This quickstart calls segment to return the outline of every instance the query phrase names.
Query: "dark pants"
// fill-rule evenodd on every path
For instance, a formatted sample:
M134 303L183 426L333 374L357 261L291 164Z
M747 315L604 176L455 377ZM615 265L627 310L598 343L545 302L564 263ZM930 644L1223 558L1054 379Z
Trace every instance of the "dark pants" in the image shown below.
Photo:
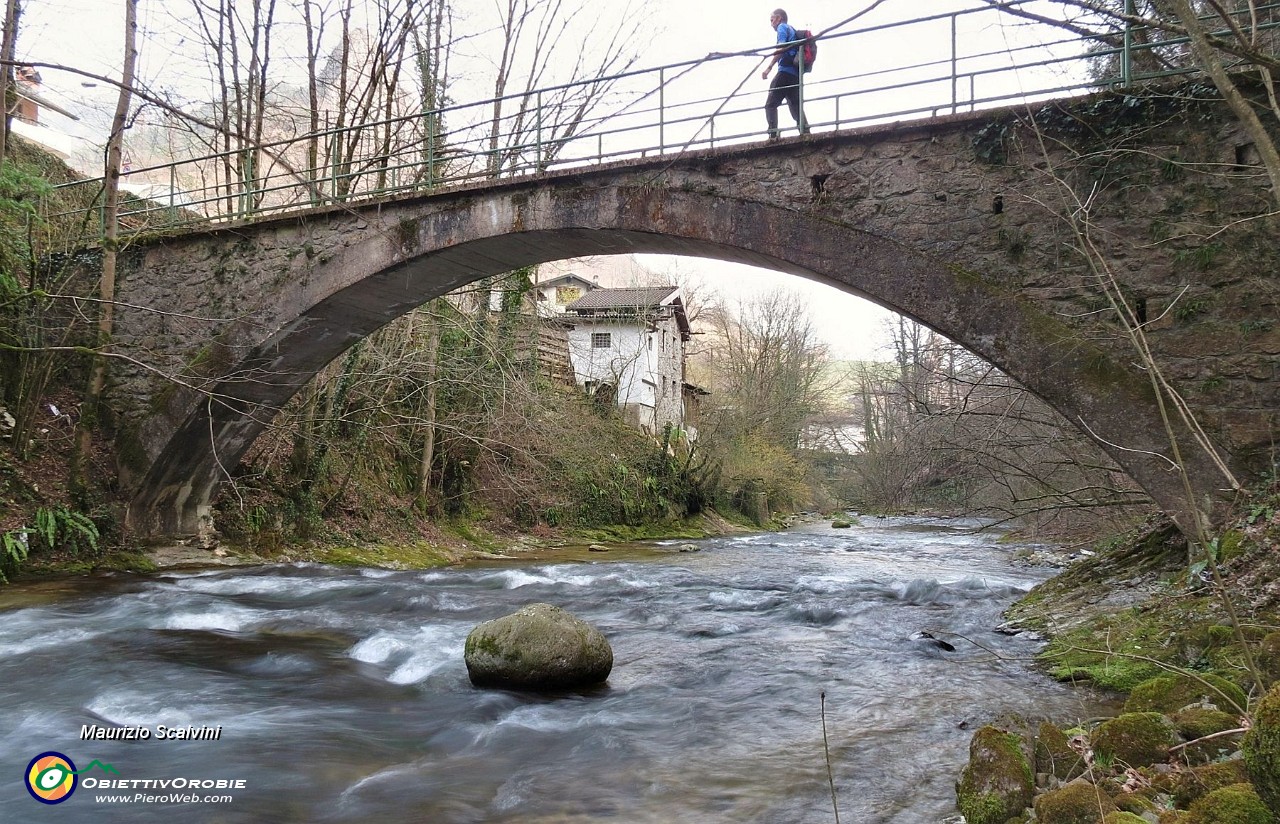
M800 107L800 88L797 75L779 71L773 77L765 107L766 118L770 137L779 136L778 117L778 108L784 100L787 102L789 110L798 127L801 134L807 134L809 130Z

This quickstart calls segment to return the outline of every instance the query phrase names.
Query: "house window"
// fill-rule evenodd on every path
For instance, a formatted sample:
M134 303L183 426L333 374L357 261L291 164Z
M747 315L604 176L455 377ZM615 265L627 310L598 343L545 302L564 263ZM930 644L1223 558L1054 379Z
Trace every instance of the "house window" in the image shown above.
M647 339L648 343L648 347L649 351L653 351L653 336L649 335Z
M611 344L611 333L603 332L596 332L591 334L591 342L592 348L610 348Z

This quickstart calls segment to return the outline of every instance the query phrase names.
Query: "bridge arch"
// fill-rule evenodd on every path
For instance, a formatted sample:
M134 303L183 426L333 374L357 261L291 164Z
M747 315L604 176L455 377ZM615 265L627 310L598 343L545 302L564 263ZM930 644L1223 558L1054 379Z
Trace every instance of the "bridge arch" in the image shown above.
M1169 450L1148 379L1121 365L1030 300L959 265L819 213L724 194L648 185L585 185L577 174L560 178L397 203L394 210L375 205L352 211L334 210L176 239L147 249L136 272L154 277L188 268L202 246L231 246L243 254L271 255L306 243L321 224L331 241L261 297L261 310L217 332L218 368L206 384L212 395L183 390L171 393L162 412L151 416L144 444L150 457L130 503L128 522L133 531L153 535L193 534L201 528L216 490L278 409L319 370L358 340L423 303L473 281L527 265L572 257L640 252L697 256L744 263L822 282L908 316L959 343L1007 372L1100 444L1161 506L1185 523L1194 515L1165 455ZM1206 458L1191 454L1191 468L1200 494L1211 490L1215 471Z

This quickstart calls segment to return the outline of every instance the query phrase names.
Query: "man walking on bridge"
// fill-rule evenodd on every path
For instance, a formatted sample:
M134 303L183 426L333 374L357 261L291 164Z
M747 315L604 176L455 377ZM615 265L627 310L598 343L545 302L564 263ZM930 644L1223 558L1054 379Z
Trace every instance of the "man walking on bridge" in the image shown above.
M787 12L780 8L773 10L769 22L777 34L777 41L780 45L762 74L762 79L768 79L770 71L776 63L777 68L765 105L765 110L770 142L779 139L778 109L783 101L787 102L791 115L796 122L801 135L808 134L809 130L801 109L800 94L801 73L796 61L799 45L782 48L782 44L793 43L798 37L795 29L787 23Z

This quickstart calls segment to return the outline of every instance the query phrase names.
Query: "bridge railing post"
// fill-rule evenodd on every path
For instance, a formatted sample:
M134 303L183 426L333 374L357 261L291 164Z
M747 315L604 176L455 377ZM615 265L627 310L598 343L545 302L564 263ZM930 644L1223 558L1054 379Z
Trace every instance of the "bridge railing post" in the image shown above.
M1131 18L1134 14L1134 0L1125 0L1125 13L1121 67L1121 83L1126 88L1132 85L1132 65L1133 31Z
M950 17L950 49L951 93L952 97L951 104L951 113L956 114L958 110L958 85L959 81L958 72L958 17L953 13Z
M659 154L665 153L665 67L659 68L658 83L658 102L659 120L658 129L659 133L658 138Z
M805 91L804 77L805 71L804 56L805 48L803 44L796 49L796 54L798 70L797 75L797 88L798 110L800 113L801 120L798 125L802 131L802 135L807 130L808 124L807 119L804 113Z
M535 164L534 168L536 173L542 171L544 167L543 160L543 101L542 92L539 91L536 98L536 113Z
M427 131L426 138L426 156L425 160L426 170L426 176L425 181L428 188L433 188L435 181L435 148L437 115L430 112L427 116L426 127Z

